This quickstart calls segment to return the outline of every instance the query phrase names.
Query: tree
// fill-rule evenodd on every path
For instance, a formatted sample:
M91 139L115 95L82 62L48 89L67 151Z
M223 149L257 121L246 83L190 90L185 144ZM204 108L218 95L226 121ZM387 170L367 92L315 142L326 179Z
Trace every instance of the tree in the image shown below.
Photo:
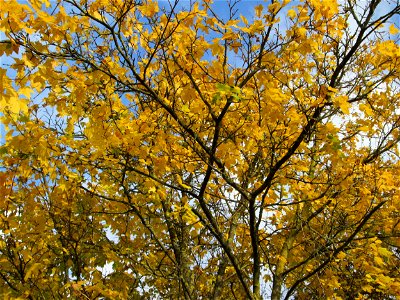
M400 192L400 165L398 143L400 139L399 87L400 51L396 37L400 4L394 0L344 1L337 3L321 0L271 2L254 6L254 13L243 13L246 3L235 0L222 4L209 1L181 2L77 0L42 1L32 0L25 4L11 0L2 2L0 10L0 28L5 38L0 45L0 52L3 58L1 97L2 122L7 132L0 150L0 293L10 298L47 299L72 297L82 299L386 299L400 296Z

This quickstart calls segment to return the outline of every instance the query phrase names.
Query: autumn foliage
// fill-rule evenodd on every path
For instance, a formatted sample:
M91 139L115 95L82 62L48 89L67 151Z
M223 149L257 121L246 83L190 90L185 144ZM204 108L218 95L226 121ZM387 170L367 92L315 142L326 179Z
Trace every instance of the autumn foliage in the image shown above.
M6 299L382 299L400 298L400 161L398 144L400 140L400 51L398 39L399 2L391 0L346 1L318 0L264 2L253 7L253 1L193 1L85 0L30 1L4 0L0 4L1 120L6 132L0 147L0 295Z

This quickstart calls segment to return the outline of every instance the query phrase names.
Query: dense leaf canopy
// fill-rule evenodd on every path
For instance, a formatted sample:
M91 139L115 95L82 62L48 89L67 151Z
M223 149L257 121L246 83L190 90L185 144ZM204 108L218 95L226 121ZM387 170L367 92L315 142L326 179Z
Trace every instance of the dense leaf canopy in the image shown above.
M307 299L393 299L400 296L400 167L398 143L400 139L400 99L399 86L400 50L397 38L400 3L396 0L341 1L317 0L263 2L254 6L252 1L194 1L84 0L30 1L6 0L0 6L1 97L0 102L1 121L7 131L0 147L0 294L6 298L49 299Z

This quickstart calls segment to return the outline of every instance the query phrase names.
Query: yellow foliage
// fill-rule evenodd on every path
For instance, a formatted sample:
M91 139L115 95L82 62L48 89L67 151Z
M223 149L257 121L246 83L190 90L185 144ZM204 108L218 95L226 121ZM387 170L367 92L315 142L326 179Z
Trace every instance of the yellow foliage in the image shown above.
M0 142L0 294L10 298L135 299L258 299L265 298L334 299L400 298L398 247L400 199L400 168L398 144L400 140L398 75L400 47L392 38L399 30L392 22L399 8L369 1L346 5L326 0L278 1L254 5L248 1L197 1L182 2L101 0L85 1L10 1L0 5L1 54L0 115L4 136Z

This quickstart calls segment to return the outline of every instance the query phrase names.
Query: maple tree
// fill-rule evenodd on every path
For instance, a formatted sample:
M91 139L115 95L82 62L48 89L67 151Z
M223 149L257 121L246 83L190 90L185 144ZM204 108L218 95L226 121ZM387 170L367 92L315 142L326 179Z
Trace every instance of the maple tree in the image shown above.
M273 1L255 6L252 14L240 14L245 4L233 0L224 4L204 0L194 3L109 0L10 1L3 1L0 10L0 30L5 37L0 44L0 54L3 58L0 107L6 135L0 151L0 293L10 298L47 299L71 297L82 299L318 299L392 299L400 296L400 194L399 143L400 137L399 84L400 50L397 42L399 3L391 0L347 1L308 0L299 2Z

